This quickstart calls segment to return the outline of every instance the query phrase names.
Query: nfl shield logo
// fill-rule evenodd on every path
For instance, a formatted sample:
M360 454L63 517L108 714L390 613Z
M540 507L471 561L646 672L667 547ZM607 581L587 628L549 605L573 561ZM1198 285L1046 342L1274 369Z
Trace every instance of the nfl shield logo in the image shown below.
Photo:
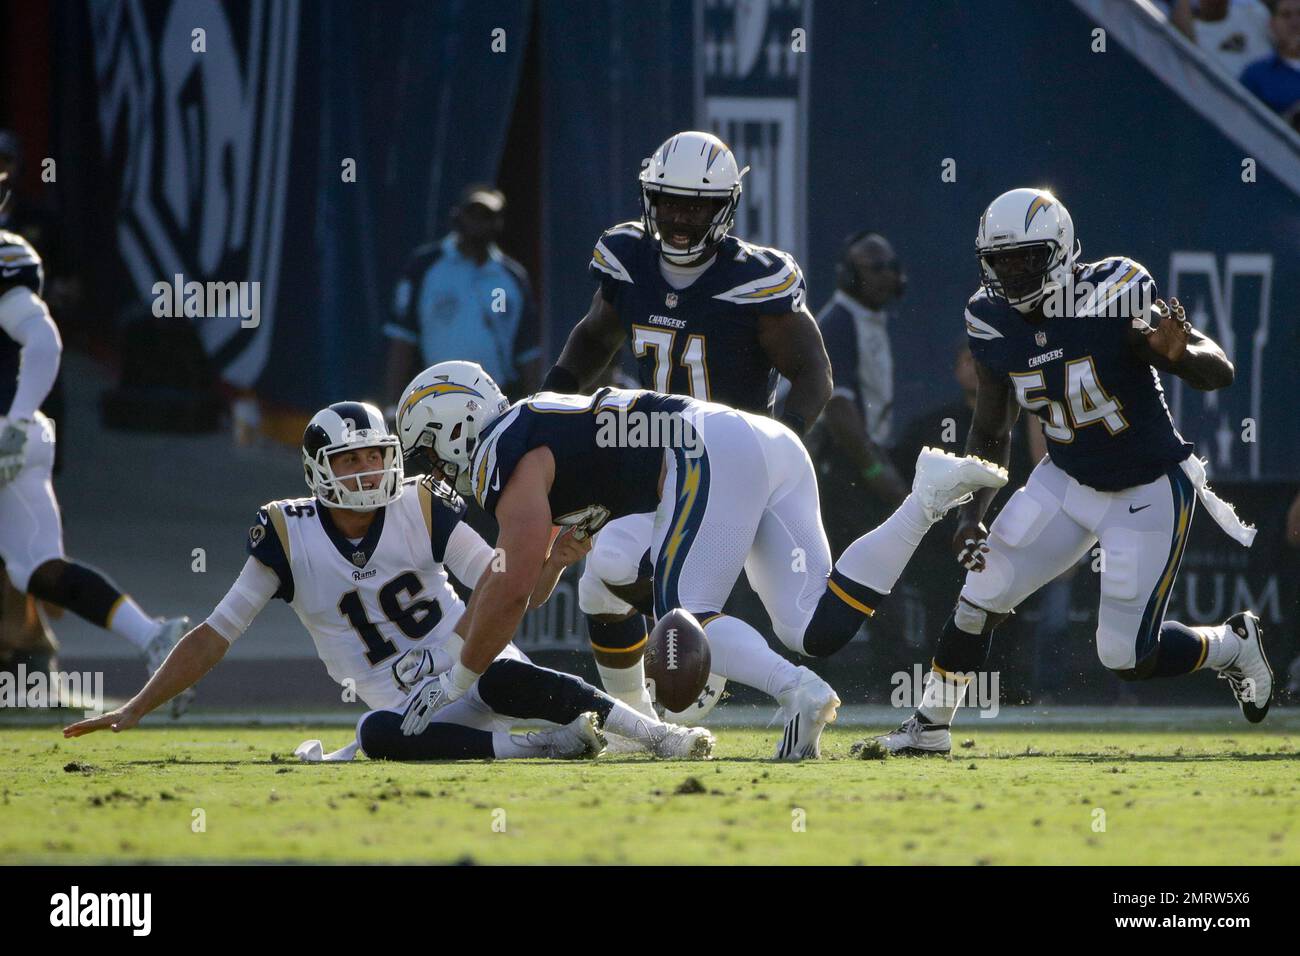
M1040 347L1044 347L1047 342L1047 338L1046 333L1042 331L1035 332L1035 338L1036 344Z
M364 567L367 562L367 554L363 551L359 550L352 553L352 562L358 567Z
M668 292L665 298L665 304L667 308L674 308L678 302L678 295L674 292Z

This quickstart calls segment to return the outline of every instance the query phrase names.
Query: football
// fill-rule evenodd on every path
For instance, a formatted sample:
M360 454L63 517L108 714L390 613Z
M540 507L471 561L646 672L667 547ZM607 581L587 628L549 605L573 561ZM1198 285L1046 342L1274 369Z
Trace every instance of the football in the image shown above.
M668 712L678 712L687 709L699 698L710 676L711 654L703 628L691 613L677 608L658 620L649 636L644 659L646 677L653 682L653 696Z

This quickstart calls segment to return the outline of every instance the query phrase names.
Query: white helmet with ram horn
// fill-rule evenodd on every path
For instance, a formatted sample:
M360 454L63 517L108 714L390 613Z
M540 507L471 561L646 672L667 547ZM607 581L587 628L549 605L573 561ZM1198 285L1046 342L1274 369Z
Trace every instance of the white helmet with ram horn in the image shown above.
M317 412L306 427L302 441L302 453L306 483L318 500L327 507L357 511L372 511L385 506L401 496L404 477L403 457L397 437L389 433L380 410L372 404L354 402L337 402ZM343 453L377 447L382 450L382 467L359 471L340 476L335 473L332 459Z
M398 404L397 431L403 452L408 456L423 448L448 480L454 481L461 494L469 494L469 465L481 430L509 407L509 401L491 377L476 363L465 361L449 361L436 364L418 374L407 386Z

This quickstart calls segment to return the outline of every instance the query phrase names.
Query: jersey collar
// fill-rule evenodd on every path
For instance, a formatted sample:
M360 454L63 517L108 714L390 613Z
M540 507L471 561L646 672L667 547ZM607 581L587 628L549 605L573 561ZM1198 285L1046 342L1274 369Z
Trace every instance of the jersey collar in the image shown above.
M359 543L354 545L338 528L334 522L330 513L330 509L318 500L316 511L323 529L328 537L344 560L358 568L364 568L371 558L378 544L383 529L387 508L379 508L366 534Z
M884 326L887 322L887 312L883 310L876 310L872 309L840 289L836 289L832 296L832 304L837 303L844 307L853 317L856 323L867 323Z
M480 268L477 264L463 255L458 248L459 235L454 229L441 240L441 249L444 256L453 261L463 261ZM500 263L504 257L500 247L493 242L488 244L487 257L483 265L485 266L489 263Z

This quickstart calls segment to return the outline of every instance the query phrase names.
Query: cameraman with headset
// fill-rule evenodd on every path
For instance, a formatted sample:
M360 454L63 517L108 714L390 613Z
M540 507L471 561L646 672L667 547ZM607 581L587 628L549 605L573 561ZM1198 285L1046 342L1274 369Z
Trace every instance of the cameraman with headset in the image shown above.
M910 488L893 465L887 447L891 438L893 391L893 364L887 326L887 307L903 295L907 280L892 245L880 234L863 230L845 239L836 271L836 291L817 317L832 366L833 393L821 417L815 454L827 529L833 554L877 523L905 498Z

